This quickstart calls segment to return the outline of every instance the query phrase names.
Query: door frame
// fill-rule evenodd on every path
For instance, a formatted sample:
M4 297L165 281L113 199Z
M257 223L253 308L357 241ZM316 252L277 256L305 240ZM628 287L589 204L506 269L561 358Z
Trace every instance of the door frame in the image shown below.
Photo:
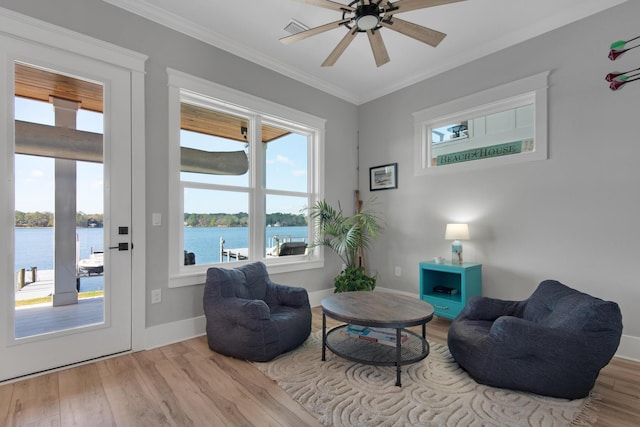
M146 185L145 142L144 67L148 56L102 41L0 7L0 34L10 38L19 39L42 46L65 51L109 64L123 69L130 73L131 89L131 161L133 166L131 174L131 190L132 194L131 209L131 241L135 248L131 253L132 260L131 321L131 351L137 351L145 348L146 274L146 236L145 219L146 215L145 194ZM0 227L7 230L14 225L14 215L8 209L0 210ZM13 170L12 162L13 156L6 144L0 144L0 159L9 170ZM8 123L7 101L3 100L0 104L0 120L4 123ZM13 181L3 182L0 194L5 196L12 193ZM7 126L6 132L0 136L0 140L12 141L14 128ZM8 84L7 79L13 79L13 74L2 73L0 77L0 87L6 88ZM3 256L0 260L0 271L14 271L13 265L9 266ZM13 251L13 238L6 243L6 250ZM1 64L6 64L7 58L0 55Z

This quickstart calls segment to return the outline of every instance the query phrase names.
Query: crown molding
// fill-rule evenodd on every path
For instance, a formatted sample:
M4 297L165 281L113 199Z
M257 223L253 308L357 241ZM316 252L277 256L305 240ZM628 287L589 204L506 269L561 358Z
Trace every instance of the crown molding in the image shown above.
M351 103L358 104L359 100L356 94L348 92L343 88L330 84L287 64L282 63L245 46L221 34L196 24L191 21L150 4L143 0L102 0L105 2L191 37L281 74Z
M0 7L0 34L6 34L11 37L17 37L37 43L44 44L54 44L63 50L74 53L80 52L87 57L116 64L141 73L145 73L145 62L148 56L80 33L68 29Z

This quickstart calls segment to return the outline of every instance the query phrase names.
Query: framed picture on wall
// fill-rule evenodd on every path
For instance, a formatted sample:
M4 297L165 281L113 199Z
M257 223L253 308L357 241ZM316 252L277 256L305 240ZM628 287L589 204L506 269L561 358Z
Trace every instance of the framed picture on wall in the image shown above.
M393 163L385 165L373 167L370 168L370 191L398 188L397 177L397 163Z

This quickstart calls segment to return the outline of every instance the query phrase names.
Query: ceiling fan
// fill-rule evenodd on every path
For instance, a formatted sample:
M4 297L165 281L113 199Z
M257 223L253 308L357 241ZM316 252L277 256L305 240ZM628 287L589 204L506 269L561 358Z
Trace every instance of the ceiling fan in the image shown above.
M343 26L349 30L322 64L323 67L334 65L358 33L366 32L373 52L375 63L379 67L390 61L386 48L379 30L384 27L394 30L400 33L435 47L443 40L446 34L398 18L394 15L409 11L462 1L464 0L400 0L392 2L388 0L354 0L347 5L329 0L293 0L299 2L330 9L342 13L342 19L279 39L283 43L288 44Z

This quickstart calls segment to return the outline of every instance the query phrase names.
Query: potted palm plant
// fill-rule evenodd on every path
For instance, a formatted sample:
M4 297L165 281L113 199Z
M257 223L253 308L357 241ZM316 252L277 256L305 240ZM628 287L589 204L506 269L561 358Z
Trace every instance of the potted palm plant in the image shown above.
M345 267L334 281L335 286L334 292L373 290L376 284L376 276L367 275L364 265L364 250L370 247L381 228L379 216L371 207L375 199L370 199L366 204L362 205L358 212L350 216L345 216L339 202L337 209L323 200L317 202L313 207L308 208L310 216L316 224L316 235L313 246L325 246L330 248L340 257Z

